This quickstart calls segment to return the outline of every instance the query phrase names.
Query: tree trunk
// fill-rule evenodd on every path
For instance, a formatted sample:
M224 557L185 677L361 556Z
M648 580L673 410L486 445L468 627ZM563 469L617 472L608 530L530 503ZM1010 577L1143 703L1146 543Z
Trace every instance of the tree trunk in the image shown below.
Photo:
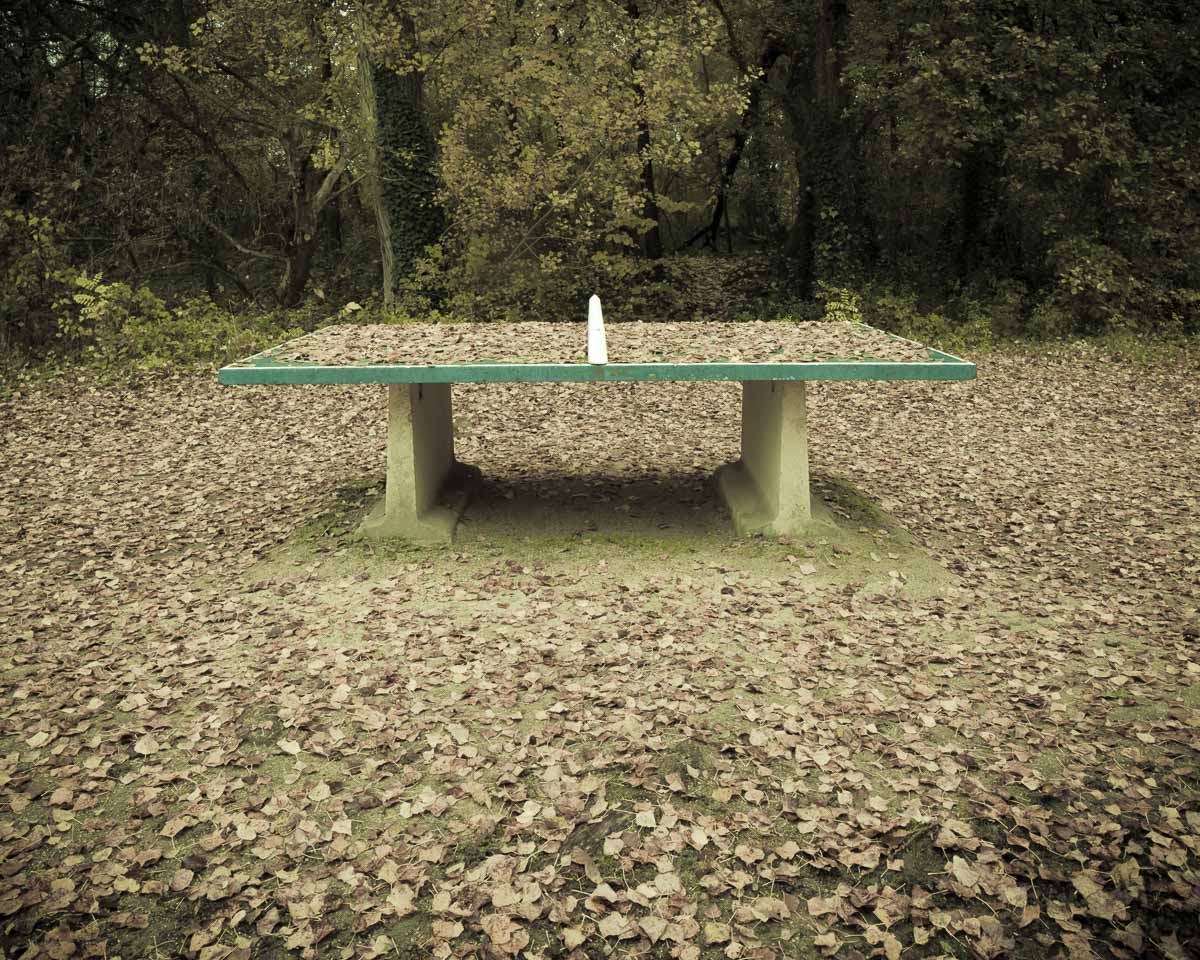
M359 48L357 66L358 72L360 108L366 143L364 162L363 192L376 224L381 264L381 289L385 311L394 306L395 288L395 271L391 235L391 220L381 191L378 113L373 69L366 47L367 25L364 13L360 7L357 20Z
M282 307L294 307L300 303L311 272L312 260L312 247L315 242L315 219L312 214L313 173L311 159L299 131L292 129L284 141L292 183L290 219L284 242L284 271L277 284L276 298Z
M654 169L651 154L651 135L644 111L646 96L644 88L636 78L641 62L640 50L636 45L630 65L635 77L632 86L638 105L637 134L637 152L642 161L641 178L643 200L642 217L651 223L650 227L642 233L639 239L643 255L648 259L657 260L662 258L664 251L661 232L660 215L657 199ZM636 0L627 0L626 11L631 20L637 21L641 14Z
M815 278L815 249L814 244L815 222L815 200L812 188L805 180L808 164L801 151L798 151L797 164L799 176L798 202L794 221L787 240L786 253L791 269L791 281L798 295L805 300L812 297Z
M310 239L288 246L285 270L277 289L277 298L282 306L289 308L299 306L311 275L313 256L316 244Z
M644 119L639 119L637 145L639 154L643 159L641 178L643 193L643 205L642 216L652 224L641 237L642 252L647 259L656 260L663 258L664 249L661 234L660 214L657 201L654 170L650 152L651 141L648 125ZM639 86L635 84L635 90L640 98L645 95Z
M393 257L395 281L410 274L427 247L439 239L443 229L443 214L436 197L437 188L434 142L426 126L423 93L424 73L414 69L402 73L380 66L375 73L380 182L380 207L386 212L389 223L386 234L382 228L380 240ZM401 19L405 40L413 50L416 44L415 23L405 14Z
M820 0L810 59L806 65L802 56L794 56L788 86L789 95L787 109L795 137L799 185L796 214L787 246L793 280L801 296L811 297L816 281L827 273L835 273L844 268L849 251L838 249L833 237L824 242L822 212L828 209L852 228L853 182L857 172L857 157L853 134L842 115L848 101L842 82L842 44L850 21L848 0ZM829 263L818 263L818 255L829 257ZM844 232L837 237L842 243L847 239Z
M292 181L290 223L284 246L284 273L277 286L276 297L282 306L291 307L299 304L309 281L318 244L319 217L333 196L333 191L340 180L348 162L348 155L344 153L335 165L321 178L312 165L310 147L303 139L298 131L293 130L285 141Z
M834 116L838 115L845 104L845 93L841 81L842 65L842 52L839 46L845 38L849 21L848 0L819 0L813 64L814 74L813 92L815 103L828 114Z
M723 221L726 227L727 243L732 254L732 239L729 229L728 196L747 144L760 115L762 90L766 84L772 68L783 52L773 39L769 39L759 62L760 77L750 87L747 98L747 104L734 135L734 144L721 172L712 216L708 225L689 241L689 245L701 237L705 237L705 245L716 251L719 231Z
M284 272L277 287L276 296L280 304L285 307L296 307L301 301L310 277L316 245L317 219L313 204L313 186L314 176L308 156L304 155L292 164L294 172L294 183L292 191L291 229L285 243L285 263Z
M973 260L973 245L978 235L982 216L983 191L982 187L983 165L981 154L982 144L975 143L971 145L962 161L959 230L957 257L958 276L963 281L970 276Z

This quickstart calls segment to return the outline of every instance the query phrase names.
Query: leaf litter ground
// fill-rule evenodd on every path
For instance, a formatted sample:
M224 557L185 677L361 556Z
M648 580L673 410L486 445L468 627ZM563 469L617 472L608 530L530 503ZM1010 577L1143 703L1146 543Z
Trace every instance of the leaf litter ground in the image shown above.
M812 464L837 522L793 541L736 540L710 490L710 471L737 454L736 384L482 386L457 388L460 456L488 477L452 547L365 546L345 536L380 487L384 436L381 391L372 387L218 388L209 377L161 379L130 390L67 381L0 400L4 465L0 475L0 810L0 944L6 957L888 957L1190 957L1199 949L1200 500L1196 368L1129 366L1081 348L1054 358L987 357L974 384L822 384L811 389Z

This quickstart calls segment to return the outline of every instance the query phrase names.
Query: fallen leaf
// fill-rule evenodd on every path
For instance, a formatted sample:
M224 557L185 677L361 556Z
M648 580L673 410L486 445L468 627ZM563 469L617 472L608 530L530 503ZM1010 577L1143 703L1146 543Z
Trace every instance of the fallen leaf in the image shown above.
M656 944L663 936L669 925L668 921L662 918L654 916L647 916L639 919L638 924L641 929L646 935L652 944Z
M415 912L415 891L408 884L397 884L392 886L385 902L393 908L397 917L402 918Z
M618 913L613 912L606 915L598 922L597 927L602 936L608 938L627 939L636 936L636 931L629 918Z
M144 756L154 754L160 750L160 746L152 734L146 734L134 743L134 751L139 754Z
M951 871L956 881L966 888L973 889L978 885L980 878L979 873L965 860L959 856L955 856L952 860L950 865Z
M712 945L729 942L731 935L730 925L716 922L709 922L704 924L703 929L704 942L709 945Z

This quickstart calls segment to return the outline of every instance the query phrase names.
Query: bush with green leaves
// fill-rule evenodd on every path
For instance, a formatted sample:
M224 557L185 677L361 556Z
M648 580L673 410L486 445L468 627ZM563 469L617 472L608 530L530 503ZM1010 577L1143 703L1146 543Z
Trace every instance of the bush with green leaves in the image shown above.
M81 274L74 279L75 291L70 298L72 306L60 311L58 333L65 347L81 352L85 357L113 362L139 358L143 353L141 341L145 332L165 324L171 315L164 302L145 286L135 288L121 281L107 282L101 272L93 275Z
M935 310L922 310L915 293L910 291L898 292L889 288L881 290L868 290L864 298L863 320L879 328L933 347L952 351L990 346L993 340L992 330L993 326L992 310L988 303L966 297L946 301Z
M183 365L200 362L223 363L255 352L281 340L301 335L306 329L298 325L300 318L284 310L246 313L224 307L207 298L193 298L168 311L164 317L143 316L132 318L126 327L127 341L135 356L147 365Z
M170 307L146 286L135 287L123 282L107 282L101 274L76 276L74 293L58 314L58 336L67 353L107 366L130 364L148 368L199 363L224 362L250 353L279 340L298 335L331 318L325 318L325 308L315 305L303 310L246 311L223 306L206 297L195 297Z
M862 298L860 294L846 287L833 285L818 280L817 298L823 305L822 320L828 322L841 322L860 323L864 322L862 311Z
M38 352L54 339L58 330L55 310L69 294L75 274L61 239L59 227L50 216L8 208L0 209L0 357L20 357Z

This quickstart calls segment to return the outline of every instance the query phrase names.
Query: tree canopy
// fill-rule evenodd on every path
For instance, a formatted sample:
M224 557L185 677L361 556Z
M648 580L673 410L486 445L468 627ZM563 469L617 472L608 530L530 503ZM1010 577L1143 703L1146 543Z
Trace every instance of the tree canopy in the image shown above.
M597 290L631 315L673 317L737 312L740 304L806 304L850 289L870 296L871 309L894 317L955 303L960 322L981 310L1000 333L1055 334L1123 329L1196 332L1199 296L1200 28L1188 3L1164 1L862 0L607 0L603 2L332 0L19 0L0 13L0 347L38 349L79 331L79 285L139 303L211 302L294 308L314 298L329 309L375 296L391 309L472 317L560 318Z

